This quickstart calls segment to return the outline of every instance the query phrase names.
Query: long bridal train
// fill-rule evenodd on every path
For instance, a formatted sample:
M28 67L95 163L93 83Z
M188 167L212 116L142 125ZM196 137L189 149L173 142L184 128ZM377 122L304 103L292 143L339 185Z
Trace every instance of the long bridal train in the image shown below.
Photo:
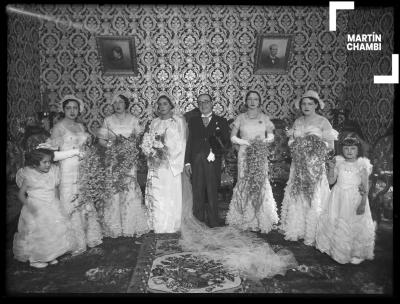
M246 277L256 279L268 278L278 274L284 275L286 271L297 266L297 262L292 252L283 248L277 252L272 249L266 241L258 238L250 232L244 232L232 227L220 227L210 228L196 219L193 215L192 210L192 187L188 175L182 172L182 216L180 245L186 251L195 252L220 262L229 270L236 270Z

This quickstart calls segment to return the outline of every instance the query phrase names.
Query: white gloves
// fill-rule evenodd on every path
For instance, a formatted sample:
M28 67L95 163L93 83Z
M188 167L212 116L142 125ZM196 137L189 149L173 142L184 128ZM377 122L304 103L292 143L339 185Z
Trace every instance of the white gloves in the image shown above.
M264 139L264 142L270 143L270 142L274 141L274 134L272 133L268 133L267 137Z
M232 136L231 139L232 143L242 145L250 145L249 141L244 139L239 138L235 136ZM268 133L267 138L264 139L264 142L268 142L268 143L273 141L274 139L274 134L272 133Z
M54 161L62 160L75 156L79 156L80 154L80 153L79 149L70 149L72 150L58 151L54 151Z
M236 136L232 136L231 138L231 142L236 144L243 145L250 145L249 141L239 138Z

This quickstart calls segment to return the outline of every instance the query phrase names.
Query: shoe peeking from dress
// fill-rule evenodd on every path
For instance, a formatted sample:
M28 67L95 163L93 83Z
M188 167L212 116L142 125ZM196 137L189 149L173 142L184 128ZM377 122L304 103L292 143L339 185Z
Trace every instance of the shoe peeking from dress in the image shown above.
M358 264L359 264L364 261L364 259L353 257L351 260L351 264L357 265Z
M38 262L31 262L30 265L31 267L38 268L44 268L48 266L48 263Z

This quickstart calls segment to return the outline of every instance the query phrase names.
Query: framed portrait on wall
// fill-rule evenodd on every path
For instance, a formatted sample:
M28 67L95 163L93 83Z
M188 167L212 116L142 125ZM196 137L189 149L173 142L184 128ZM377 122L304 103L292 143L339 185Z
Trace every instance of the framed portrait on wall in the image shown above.
M287 34L260 34L257 38L255 55L255 59L254 74L258 75L269 74L287 74L289 67L289 61L291 53L291 49L292 39L293 35Z
M134 37L128 36L96 36L97 47L100 57L102 69L105 76L119 75L120 76L126 75L127 76L138 76L138 70L136 54Z

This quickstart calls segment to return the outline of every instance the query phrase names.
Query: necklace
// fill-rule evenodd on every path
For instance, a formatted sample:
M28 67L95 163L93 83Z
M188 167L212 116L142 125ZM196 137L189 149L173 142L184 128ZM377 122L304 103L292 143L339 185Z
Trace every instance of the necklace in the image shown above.
M247 117L250 119L257 119L259 117L260 113L258 111L255 116L250 116L249 112L246 112Z

